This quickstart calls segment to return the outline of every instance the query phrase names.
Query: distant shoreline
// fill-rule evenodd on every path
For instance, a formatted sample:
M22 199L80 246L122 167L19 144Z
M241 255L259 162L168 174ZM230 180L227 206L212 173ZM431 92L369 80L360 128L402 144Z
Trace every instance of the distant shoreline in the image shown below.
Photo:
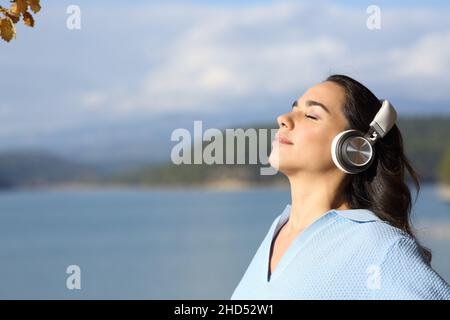
M195 184L151 185L142 184L110 183L82 183L78 182L47 185L22 186L14 188L0 189L0 193L11 193L25 191L86 191L109 190L164 191L188 191L193 190L215 192L223 192L246 191L257 189L263 189L284 190L289 191L289 186L288 181L284 182L257 184L235 179L226 179L219 181L213 181ZM446 184L430 183L435 185L439 198L446 202L450 202L450 185Z
M138 190L143 191L147 190L158 191L163 191L167 190L174 191L181 191L196 190L216 192L222 192L245 191L255 189L273 189L288 190L290 186L286 183L256 184L244 182L240 180L227 179L222 181L214 181L197 184L190 184L158 185L109 183L108 184L98 183L68 183L47 185L31 186L25 186L9 189L0 190L6 193L21 191L43 191L47 190L52 191L67 191L112 190Z

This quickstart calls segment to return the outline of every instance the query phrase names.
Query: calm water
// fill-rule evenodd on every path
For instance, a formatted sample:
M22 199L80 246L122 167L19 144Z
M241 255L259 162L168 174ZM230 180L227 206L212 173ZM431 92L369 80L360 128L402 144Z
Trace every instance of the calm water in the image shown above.
M122 299L181 298L228 299L274 219L290 201L289 190L264 189L233 192L207 192L198 190L180 191L159 191L123 189L109 190L59 191L30 191L0 193L0 298L74 299L83 298ZM414 212L414 220L422 239L434 252L434 267L446 280L450 282L450 205L440 201L433 185L424 186ZM78 265L81 269L81 290L67 290L66 285L66 268L70 265Z

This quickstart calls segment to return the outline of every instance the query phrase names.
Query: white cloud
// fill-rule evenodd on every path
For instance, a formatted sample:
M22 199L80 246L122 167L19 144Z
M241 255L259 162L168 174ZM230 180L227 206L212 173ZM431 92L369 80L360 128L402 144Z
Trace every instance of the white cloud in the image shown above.
M88 108L93 109L98 108L104 105L108 102L108 97L106 93L102 92L89 92L81 97L81 101L82 105L87 107Z
M419 99L442 99L450 101L446 87L439 84L447 84L450 68L450 35L439 30L430 31L430 27L412 36L407 31L416 28L415 24L423 26L425 20L432 25L444 13L427 9L421 17L413 7L411 16L399 10L382 9L385 23L380 31L368 31L365 24L367 16L365 10L322 3L311 5L288 2L277 2L236 9L212 7L202 8L201 13L186 6L184 12L185 26L174 38L168 39L163 48L154 48L166 52L164 58L146 72L139 84L119 94L115 90L106 94L115 97L103 105L124 112L131 112L137 109L147 109L153 112L192 110L209 110L260 95L271 97L302 93L304 89L334 72L341 72L355 75L361 80L384 90L387 94ZM429 89L426 98L415 90L420 85L423 90ZM167 27L161 17L161 30ZM161 10L162 15L171 11Z
M212 9L179 36L175 42L167 45L171 47L170 52L162 62L150 70L139 87L128 96L117 99L119 109L147 107L154 111L159 110L201 109L210 108L211 104L241 98L249 98L253 95L261 93L277 95L298 90L312 83L311 79L319 81L328 70L328 66L340 61L346 53L346 46L343 42L324 35L316 37L305 37L302 30L293 33L286 29L286 22L297 18L305 6L292 3L278 3L244 9L240 11ZM270 30L271 34L266 40L260 29Z
M251 43L237 47L231 47L216 45L207 39L203 39L199 41L186 41L169 60L150 73L145 82L142 94L150 99L157 106L168 108L178 107L182 105L188 107L203 106L210 103L224 95L237 98L264 92L271 94L283 94L308 83L308 79L314 76L322 67L324 62L341 57L345 52L345 47L336 40L325 38L318 38L307 42L285 43L272 46L256 46Z
M403 78L413 77L416 78L425 77L429 79L445 77L448 78L448 72L450 69L450 32L446 33L434 33L425 35L409 46L399 49L393 50L391 55L394 72L398 77Z

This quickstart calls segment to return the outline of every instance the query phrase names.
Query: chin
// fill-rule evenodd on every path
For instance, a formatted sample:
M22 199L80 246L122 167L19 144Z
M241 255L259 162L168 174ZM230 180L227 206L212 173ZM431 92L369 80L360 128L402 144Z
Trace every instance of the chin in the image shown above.
M282 173L286 175L286 173L290 172L296 169L293 168L289 168L291 167L285 163L277 156L273 156L271 155L268 160L271 167Z
M272 151L268 159L268 161L271 166L272 167L278 170L279 170L279 164L280 158L278 152L274 152Z

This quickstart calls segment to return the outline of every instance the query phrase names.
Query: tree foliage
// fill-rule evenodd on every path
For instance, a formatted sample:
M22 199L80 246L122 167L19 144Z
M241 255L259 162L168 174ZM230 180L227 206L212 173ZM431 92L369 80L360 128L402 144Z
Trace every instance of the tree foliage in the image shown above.
M444 155L441 160L439 168L440 174L440 179L445 183L450 184L450 143L449 143L445 154Z
M34 27L35 22L33 17L30 11L36 14L40 11L41 7L40 4L40 0L10 0L10 7L8 8L0 6L0 38L8 42L16 36L16 31L15 24L17 24L21 19L25 25L30 27Z

